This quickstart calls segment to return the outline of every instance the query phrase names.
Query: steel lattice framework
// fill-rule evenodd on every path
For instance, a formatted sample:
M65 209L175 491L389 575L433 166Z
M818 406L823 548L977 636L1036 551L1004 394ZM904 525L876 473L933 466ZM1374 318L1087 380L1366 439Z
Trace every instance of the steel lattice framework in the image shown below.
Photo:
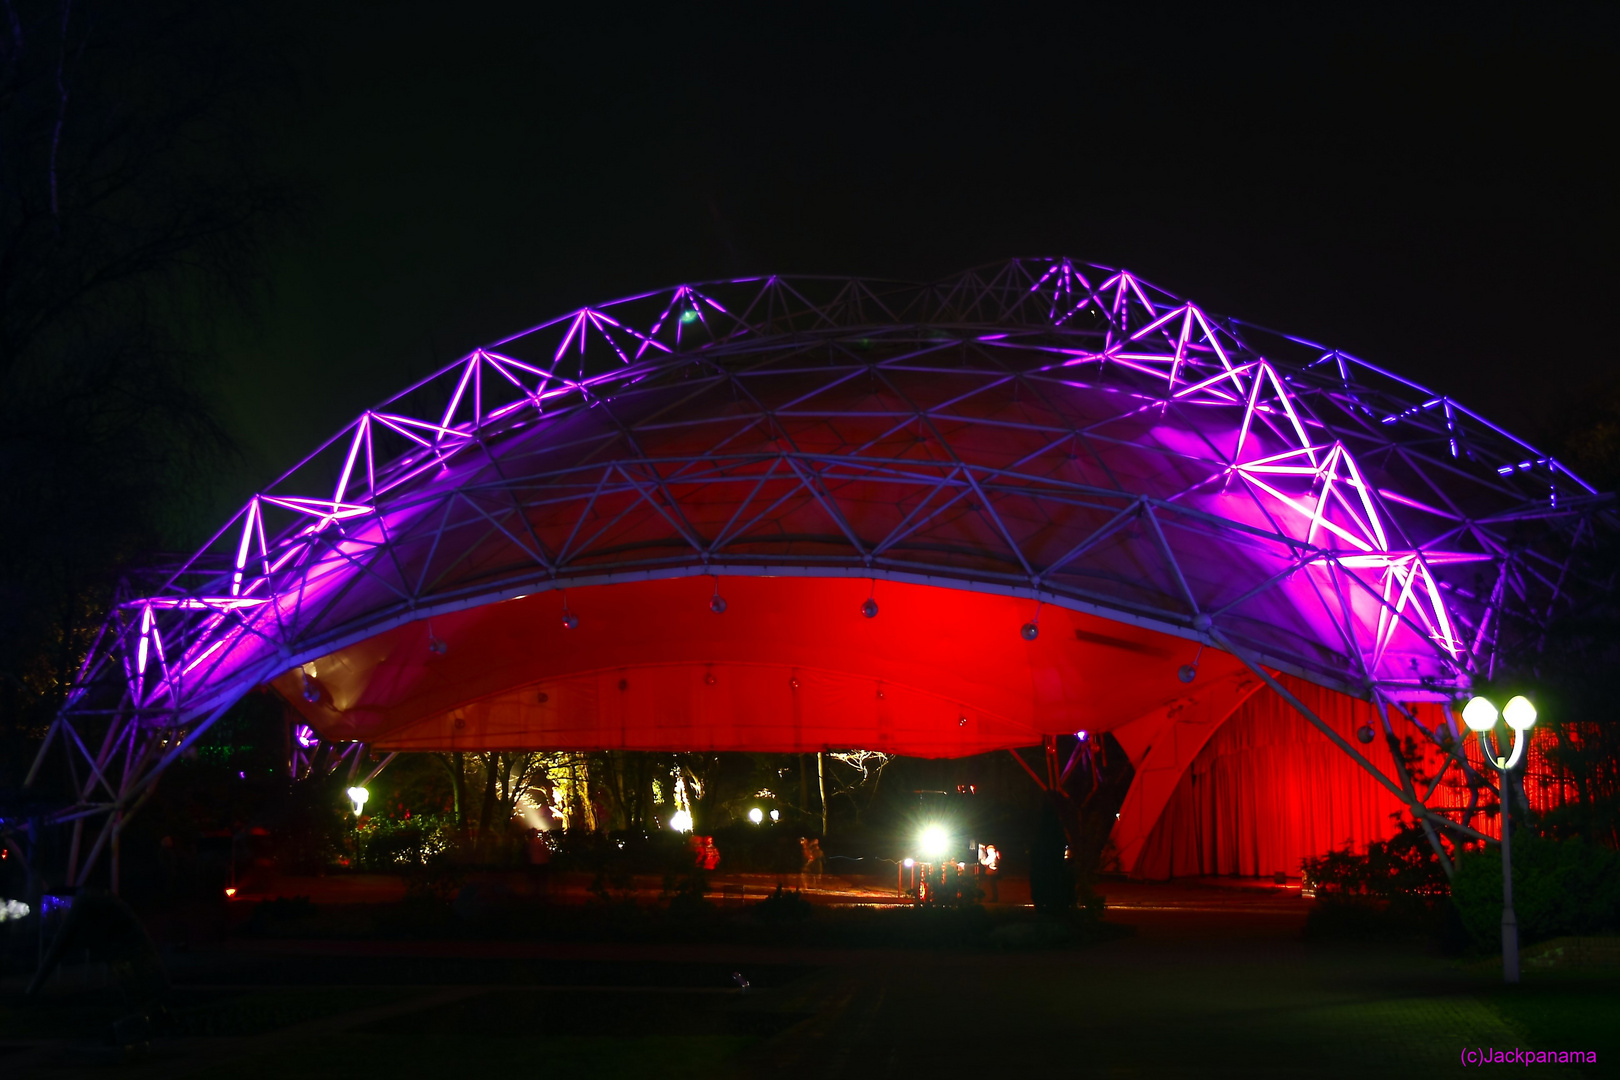
M1607 513L1603 497L1558 463L1453 401L1345 353L1211 314L1126 272L1056 259L1023 259L924 285L848 278L758 278L684 286L581 309L475 352L362 416L244 508L176 574L115 606L49 738L71 757L79 799L63 818L127 814L167 764L250 687L400 623L548 589L676 575L792 574L884 578L1014 594L1196 639L1337 690L1394 701L1452 700L1589 588L1577 557Z

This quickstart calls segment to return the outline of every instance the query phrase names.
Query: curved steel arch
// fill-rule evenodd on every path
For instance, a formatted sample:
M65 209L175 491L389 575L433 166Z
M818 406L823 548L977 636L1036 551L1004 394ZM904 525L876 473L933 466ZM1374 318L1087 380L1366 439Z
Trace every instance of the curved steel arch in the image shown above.
M40 755L59 737L82 760L76 816L128 808L182 748L249 688L395 624L546 589L683 574L794 574L888 578L1019 595L1200 640L1337 690L1392 700L1451 700L1588 588L1576 555L1606 512L1604 499L1565 467L1451 400L1340 351L1211 314L1124 271L1053 259L1017 259L930 284L776 276L675 287L573 312L476 351L360 417L245 507L177 573L117 603ZM105 721L98 743L82 727Z

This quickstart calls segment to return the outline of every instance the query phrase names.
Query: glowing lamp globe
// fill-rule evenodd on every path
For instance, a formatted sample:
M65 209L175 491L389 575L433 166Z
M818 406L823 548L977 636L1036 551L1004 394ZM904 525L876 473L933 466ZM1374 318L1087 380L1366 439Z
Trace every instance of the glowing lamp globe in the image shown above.
M919 848L925 856L936 858L945 854L948 849L950 841L946 832L941 826L929 826L922 831L919 837Z
M1483 733L1494 727L1498 716L1495 706L1482 696L1474 696L1463 708L1463 719L1468 728L1477 733Z
M1502 717L1514 731L1526 731L1536 723L1537 713L1532 703L1520 694L1509 700L1502 710Z
M758 807L753 807L748 812L748 820L752 823L758 825L764 820L764 812Z
M679 832L690 832L693 827L693 820L691 814L685 810L677 810L669 820L669 827L673 830Z
M368 789L362 786L355 786L347 789L346 794L353 804L355 816L359 816L362 812L365 804L369 797Z

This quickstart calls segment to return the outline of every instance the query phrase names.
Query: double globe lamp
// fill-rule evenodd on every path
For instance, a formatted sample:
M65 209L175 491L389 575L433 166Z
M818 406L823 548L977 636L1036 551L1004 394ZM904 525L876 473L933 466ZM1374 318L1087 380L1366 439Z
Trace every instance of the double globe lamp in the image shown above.
M1501 926L1504 981L1511 984L1520 982L1517 923L1513 906L1510 828L1511 771L1521 762L1528 739L1527 733L1537 719L1536 709L1528 699L1521 695L1511 698L1500 712L1500 716L1514 732L1511 753L1503 757L1499 740L1487 740L1487 734L1495 728L1499 714L1494 704L1482 696L1474 696L1463 708L1463 718L1467 727L1477 734L1486 758L1500 774L1501 846L1503 869L1503 910Z

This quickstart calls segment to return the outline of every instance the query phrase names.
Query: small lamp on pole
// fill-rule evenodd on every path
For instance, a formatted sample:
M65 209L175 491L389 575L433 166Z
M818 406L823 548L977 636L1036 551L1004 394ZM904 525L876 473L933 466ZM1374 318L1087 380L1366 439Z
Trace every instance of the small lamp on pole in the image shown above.
M1498 721L1498 711L1493 703L1481 696L1474 696L1463 708L1463 719L1468 728L1477 734L1485 757L1500 774L1501 832L1501 847L1503 867L1503 910L1501 927L1504 981L1512 985L1520 982L1517 921L1513 906L1510 831L1511 772L1521 761L1529 738L1528 733L1537 718L1536 710L1528 699L1521 695L1511 698L1499 715L1514 732L1512 750L1506 757L1500 753L1500 740L1486 740Z
M355 868L359 867L361 856L361 817L364 806L369 796L369 790L363 786L351 786L346 790L346 794L352 804L355 817L354 841L355 851Z

